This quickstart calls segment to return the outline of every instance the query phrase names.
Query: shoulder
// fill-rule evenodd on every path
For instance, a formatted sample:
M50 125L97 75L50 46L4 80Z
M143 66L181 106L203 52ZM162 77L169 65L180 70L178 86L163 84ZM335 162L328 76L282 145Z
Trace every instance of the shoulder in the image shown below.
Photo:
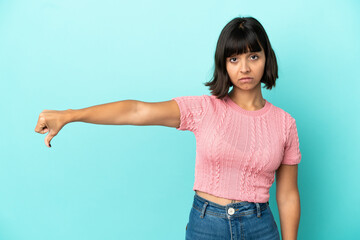
M203 95L192 95L180 96L172 98L172 99L177 100L185 100L202 101L210 101L211 97L211 96L205 94Z
M223 101L224 100L218 99L216 98L218 97L211 95L204 94L202 95L196 95L182 96L171 98L174 100L180 101L197 102L205 104L215 103L219 103Z
M272 104L272 111L275 116L283 121L283 123L285 126L289 126L296 121L292 114L284 109L279 107Z
M216 97L218 96L212 95L202 95L206 98L207 98L210 103L217 104L223 104L225 103L225 99L220 99Z
M185 109L190 111L205 111L208 107L209 106L211 101L211 97L207 95L203 94L205 95L192 95L180 96L172 98L172 100L175 100L178 104L180 108L180 109L185 110Z
M295 127L296 129L296 120L294 116L289 112L277 106L274 106L273 104L273 111L274 113L277 117L283 126L286 130L284 131L286 132L290 131L288 130Z

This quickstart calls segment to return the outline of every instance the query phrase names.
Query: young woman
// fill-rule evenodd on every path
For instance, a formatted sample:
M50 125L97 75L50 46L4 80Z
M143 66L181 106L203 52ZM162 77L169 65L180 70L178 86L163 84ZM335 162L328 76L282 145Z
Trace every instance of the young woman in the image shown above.
M268 90L273 87L278 76L276 57L263 26L253 17L238 17L230 21L223 29L218 40L215 55L215 66L213 80L204 84L210 87L211 95L176 97L169 101L152 103L133 100L126 100L94 106L78 110L70 109L62 111L45 110L40 113L35 131L42 134L47 133L45 144L51 148L50 141L67 123L79 121L97 124L126 125L160 125L194 132L196 139L196 156L194 192L193 203L186 228L186 239L206 240L217 239L280 239L280 234L269 205L269 190L274 181L276 171L276 198L280 216L281 232L283 239L296 239L300 217L300 200L297 183L297 167L301 159L297 129L295 119L288 113L263 98L261 90L261 82Z

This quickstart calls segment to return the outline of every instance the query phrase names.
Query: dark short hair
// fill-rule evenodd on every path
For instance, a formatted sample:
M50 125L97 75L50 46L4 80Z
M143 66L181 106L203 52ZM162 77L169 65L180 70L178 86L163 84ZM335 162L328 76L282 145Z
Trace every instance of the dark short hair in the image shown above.
M261 51L263 48L266 57L266 61L263 75L261 81L268 90L275 86L276 79L278 78L278 69L276 57L264 28L259 21L252 17L237 17L230 21L221 31L217 44L215 53L214 72L211 81L204 83L206 86L210 86L211 94L217 96L218 99L222 99L228 94L229 88L233 85L227 72L226 67L226 58L236 54L241 54L249 52L254 52Z

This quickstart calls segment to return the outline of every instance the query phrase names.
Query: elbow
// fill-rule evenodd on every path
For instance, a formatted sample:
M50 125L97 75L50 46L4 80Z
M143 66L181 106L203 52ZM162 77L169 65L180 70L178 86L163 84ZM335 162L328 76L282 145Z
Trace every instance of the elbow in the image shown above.
M141 104L142 102L135 100L131 100L132 104L132 110L130 115L129 116L129 121L131 124L132 125L142 125L141 122L141 116L140 118L141 112Z
M300 201L300 195L298 189L294 189L294 190L283 193L281 193L277 192L276 197L276 199L278 206L280 205L292 203L299 203Z

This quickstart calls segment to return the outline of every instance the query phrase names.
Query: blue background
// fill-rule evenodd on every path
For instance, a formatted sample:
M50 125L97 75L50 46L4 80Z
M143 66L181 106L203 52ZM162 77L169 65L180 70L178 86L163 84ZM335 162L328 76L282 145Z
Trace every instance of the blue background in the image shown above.
M301 202L301 216L298 239L353 239L360 235L359 150L359 103L360 5L358 1L303 1L117 1L113 0L97 1L57 1L35 0L30 1L2 0L0 4L0 78L1 82L0 183L0 239L12 240L173 239L183 239L194 194L195 138L192 132L181 132L164 126L99 125L77 122L66 125L52 141L52 148L45 147L44 136L34 132L39 113L45 109L60 110L85 108L94 105L128 99L152 102L165 101L177 96L211 94L203 84L211 78L216 41L222 29L232 18L240 16L253 16L262 23L267 32L278 59L279 75L276 87L271 91L263 89L263 97L296 118L302 156L298 177ZM270 190L270 204L280 231L280 222L276 203L274 183Z

